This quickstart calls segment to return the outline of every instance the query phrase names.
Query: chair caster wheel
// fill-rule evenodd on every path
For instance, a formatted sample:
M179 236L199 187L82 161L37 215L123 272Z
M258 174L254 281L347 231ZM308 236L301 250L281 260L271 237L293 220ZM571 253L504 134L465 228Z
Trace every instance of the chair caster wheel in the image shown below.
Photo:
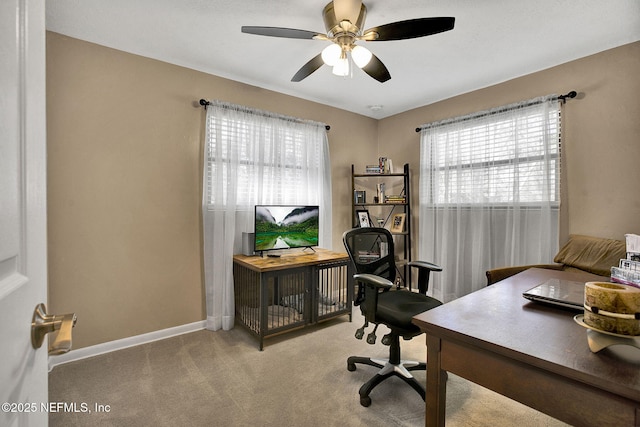
M360 397L360 404L365 407L369 407L371 404L371 398L368 396L364 396L366 397Z
M367 343L371 345L375 344L376 340L377 336L376 338L375 332L371 332L373 333L368 334L366 339Z
M386 346L390 346L392 341L391 336L391 334L386 334L388 335L384 335L381 342L382 342L382 344Z
M352 372L356 370L356 365L354 364L348 363L347 367L348 371L351 371Z

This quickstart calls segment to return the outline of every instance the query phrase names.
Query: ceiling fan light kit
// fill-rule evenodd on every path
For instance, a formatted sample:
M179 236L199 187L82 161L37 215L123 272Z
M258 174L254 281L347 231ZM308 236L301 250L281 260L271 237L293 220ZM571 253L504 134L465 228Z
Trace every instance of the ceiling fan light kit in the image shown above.
M322 50L321 57L325 65L333 67L333 74L340 76L345 76L349 75L350 67L349 59L347 54L348 50L340 47L336 44L331 44ZM370 61L372 57L372 53L367 48L357 45L350 50L352 61L360 68L365 67Z
M333 67L333 74L341 76L348 76L351 72L349 57L361 69L373 78L380 82L385 82L391 78L390 74L385 65L368 49L355 43L359 41L371 42L377 41L401 40L426 36L451 30L454 26L455 18L451 17L429 18L421 18L396 22L372 28L362 32L366 15L366 6L359 0L334 0L325 6L322 13L327 34L303 30L274 27L243 26L240 30L244 33L276 37L330 41L333 42L320 53L306 63L292 78L292 82L299 82L317 70L324 64Z

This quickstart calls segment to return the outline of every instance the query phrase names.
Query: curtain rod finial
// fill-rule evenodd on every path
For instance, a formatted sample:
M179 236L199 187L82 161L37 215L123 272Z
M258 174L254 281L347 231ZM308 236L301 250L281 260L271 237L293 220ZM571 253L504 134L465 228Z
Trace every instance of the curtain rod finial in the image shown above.
M206 106L210 104L209 102L204 99L200 99L199 102L200 105L202 106Z
M577 96L577 92L572 90L573 91L571 91L565 95L561 95L557 98L564 102L566 102L566 99L571 99L576 97Z

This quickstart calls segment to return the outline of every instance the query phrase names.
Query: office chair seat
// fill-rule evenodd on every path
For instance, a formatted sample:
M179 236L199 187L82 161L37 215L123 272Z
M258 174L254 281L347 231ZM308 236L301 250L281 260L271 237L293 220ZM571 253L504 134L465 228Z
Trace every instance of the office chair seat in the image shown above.
M425 295L404 290L382 292L378 297L378 303L376 317L379 322L399 331L401 335L416 333L420 334L420 329L412 323L412 318L416 315L442 304L440 301ZM366 310L366 300L364 303Z
M378 385L391 376L396 376L408 384L425 400L425 389L412 375L409 371L426 369L426 364L422 362L402 360L400 354L400 336L406 340L421 334L420 329L411 322L415 315L441 305L440 301L426 295L428 287L429 275L431 271L441 271L440 267L431 263L416 261L409 262L410 268L418 268L418 293L407 290L393 290L396 272L393 236L386 228L355 228L344 233L343 242L356 272L354 276L356 287L355 305L359 305L365 319L365 324L355 332L356 338L363 339L365 329L372 322L376 327L368 334L366 341L370 344L375 344L378 325L382 324L390 328L390 333L383 337L382 343L389 346L389 359L382 359L354 356L347 358L347 369L355 372L357 363L376 367L380 370L366 383L359 390L361 405L368 407L371 403L370 393Z

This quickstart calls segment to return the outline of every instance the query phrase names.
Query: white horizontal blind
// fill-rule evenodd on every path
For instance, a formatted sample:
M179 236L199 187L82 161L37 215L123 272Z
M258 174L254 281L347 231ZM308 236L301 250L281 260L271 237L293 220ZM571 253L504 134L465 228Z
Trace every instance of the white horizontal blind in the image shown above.
M551 262L558 248L558 219L560 199L560 129L561 125L559 102L552 96L533 100L423 126L421 131L420 194L420 228L419 251L421 259L434 261L443 267L443 272L434 278L431 288L434 296L446 302L486 286L485 270L498 267Z
M560 142L559 138L560 111L557 107L549 111L538 104L482 115L476 118L429 128L427 154L433 158L424 160L429 162L428 181L430 188L426 202L433 205L454 204L489 204L493 206L509 206L516 202L525 205L534 206L548 202L555 206L559 204Z
M321 167L324 163L326 132L323 125L266 116L260 113L254 113L254 117L247 117L247 111L224 108L217 114L212 114L208 117L207 128L206 148L207 163L205 185L205 200L210 207L232 203L239 205L251 205L257 203L296 203L305 198L309 204L317 198L317 187L323 183Z

